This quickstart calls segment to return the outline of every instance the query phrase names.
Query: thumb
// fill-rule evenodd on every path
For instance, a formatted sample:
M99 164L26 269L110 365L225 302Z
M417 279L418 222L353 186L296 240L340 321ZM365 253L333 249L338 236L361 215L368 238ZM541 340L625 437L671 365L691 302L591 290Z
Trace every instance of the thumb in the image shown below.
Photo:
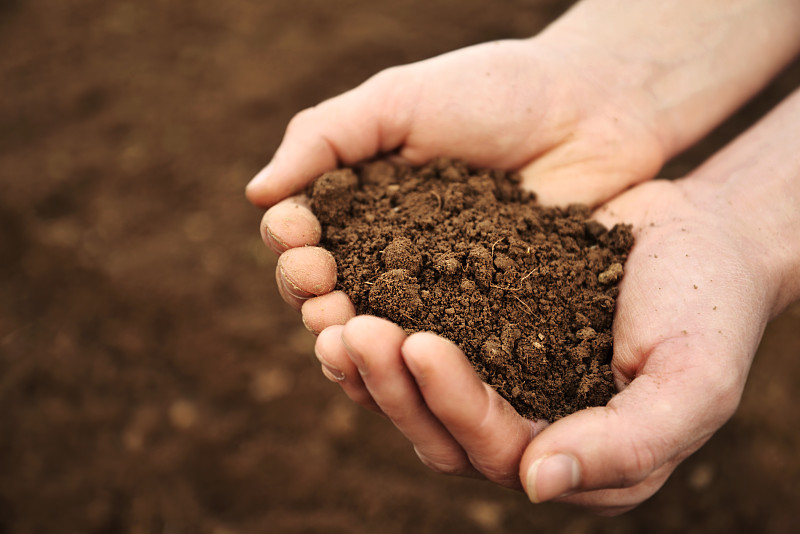
M524 454L520 467L521 480L531 500L538 503L586 491L605 489L630 488L644 481L661 467L683 459L697 448L733 414L741 394L742 384L735 372L727 372L721 358L699 357L696 351L680 350L676 343L665 343L653 351L644 367L643 372L605 406L581 411L557 421L535 438ZM603 506L615 506L623 503L605 502Z
M402 99L407 97L400 84L394 82L396 69L390 69L378 74L354 89L301 112L294 116L287 127L284 137L271 162L251 180L246 189L247 198L256 205L267 207L299 191L324 172L334 169L340 162L349 165L383 152L392 150L401 145L407 136L411 122L410 106L403 104Z

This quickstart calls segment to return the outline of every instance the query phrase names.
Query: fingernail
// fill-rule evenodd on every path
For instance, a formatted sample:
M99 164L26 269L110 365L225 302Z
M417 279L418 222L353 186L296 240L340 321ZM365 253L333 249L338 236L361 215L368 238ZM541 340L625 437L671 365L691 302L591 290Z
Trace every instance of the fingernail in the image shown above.
M329 366L322 362L321 366L323 375L331 381L334 382L340 382L344 380L345 376L343 372L335 368Z
M308 324L306 317L306 315L302 313L302 307L301 310L301 321L305 328L311 333L316 336L320 333L320 332L313 328L312 327L312 326Z
M301 300L306 300L314 296L313 294L305 291L292 281L286 274L282 266L279 266L281 282L286 293L295 298Z
M573 490L577 488L580 482L580 469L576 460L571 456L561 453L542 457L535 461L528 471L526 479L526 489L530 500L534 503L539 503L567 495Z
M269 247L278 252L283 252L289 248L288 244L287 244L275 235L271 230L269 225L265 223L264 228L264 232L263 236Z
M342 342L351 361L355 364L359 371L362 375L366 374L367 368L363 359L361 355L351 347L350 347L346 341L343 336Z
M315 356L321 365L323 374L331 381L339 382L345 380L345 374L340 370L329 362L319 351L315 345L314 350Z
M263 185L269 178L271 174L272 170L272 163L270 163L259 172L256 175L247 185L246 187L249 191L249 189L257 188Z

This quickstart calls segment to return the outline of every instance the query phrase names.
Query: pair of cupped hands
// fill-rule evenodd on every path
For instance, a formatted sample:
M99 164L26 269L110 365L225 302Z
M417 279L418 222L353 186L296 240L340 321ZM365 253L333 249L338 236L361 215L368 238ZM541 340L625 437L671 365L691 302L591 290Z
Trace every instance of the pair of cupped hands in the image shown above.
M278 254L277 283L284 300L302 313L304 325L318 335L315 350L325 376L338 384L354 402L387 416L411 443L420 460L436 472L485 478L500 485L524 490L533 502L558 500L613 514L635 507L661 487L678 464L702 445L734 413L765 324L785 304L778 295L782 289L754 208L745 218L738 188L720 185L731 173L746 173L757 157L788 125L781 108L800 108L797 96L682 180L652 180L666 160L684 147L660 126L655 99L647 89L620 83L609 62L599 61L589 48L560 49L538 38L482 44L418 63L385 70L353 90L299 113L291 122L273 160L247 187L249 200L267 209L260 230L267 246ZM386 319L356 315L347 295L335 290L337 265L330 254L318 246L322 230L300 190L325 171L387 153L409 164L422 164L436 156L464 159L473 166L514 169L543 204L586 203L594 208L594 218L608 226L621 221L633 225L636 242L627 262L615 313L612 367L618 392L606 406L583 410L552 423L524 419L490 387L481 382L463 353L450 342L431 333L408 334Z

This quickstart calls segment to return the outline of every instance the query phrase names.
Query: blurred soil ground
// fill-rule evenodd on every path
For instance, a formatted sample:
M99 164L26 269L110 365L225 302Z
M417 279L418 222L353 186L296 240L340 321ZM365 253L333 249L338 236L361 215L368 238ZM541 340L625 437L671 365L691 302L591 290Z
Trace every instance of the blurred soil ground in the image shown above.
M263 248L257 232L260 213L245 202L242 188L276 148L288 119L297 111L353 86L380 69L483 41L532 35L569 4L555 1L325 1L0 0L0 481L0 533L381 533L589 532L792 532L800 522L800 415L800 307L793 306L768 327L738 414L702 449L683 464L657 496L629 514L610 520L558 505L531 506L522 495L479 482L436 476L420 465L407 442L382 418L356 408L320 374L312 354L313 341L294 313L281 304L273 283L275 260ZM761 115L800 82L800 65L795 64L755 101L703 143L666 167L665 175L678 176L693 167Z

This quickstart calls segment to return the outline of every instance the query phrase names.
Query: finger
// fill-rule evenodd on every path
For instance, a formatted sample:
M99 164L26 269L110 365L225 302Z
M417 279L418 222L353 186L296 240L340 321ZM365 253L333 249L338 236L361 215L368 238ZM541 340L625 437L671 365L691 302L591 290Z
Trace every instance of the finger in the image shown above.
M307 206L305 197L292 197L280 202L269 209L262 218L261 231L262 239L270 249L279 254L290 248L318 245L321 235L321 224Z
M659 468L697 446L717 429L735 410L741 391L740 376L722 361L715 362L716 355L710 350L692 350L689 338L663 342L651 352L641 373L627 388L612 399L606 407L590 408L561 419L543 431L532 443L523 457L520 473L532 502L541 502L588 490L631 487L643 481Z
M308 299L303 304L301 310L303 323L313 334L318 334L327 328L334 325L343 325L357 314L349 297L343 291L334 291L321 296Z
M368 316L359 316L348 322L343 331L342 338L350 358L357 367L368 390L381 409L413 444L418 455L425 464L437 471L450 474L467 474L475 472L462 448L426 406L414 380L405 366L400 350L407 336L400 327L386 320Z
M559 499L556 501L576 505L586 508L600 515L613 516L629 511L651 497L661 488L677 466L681 462L698 448L693 448L680 456L671 460L655 471L643 481L629 488L596 490L579 493Z
M519 463L525 449L535 434L545 426L545 422L536 423L521 417L506 400L501 397L489 386L481 381L462 351L449 341L430 333L418 333L409 337L402 346L403 359L412 373L428 407L466 451L474 467L490 480L507 487L520 488Z
M246 194L250 201L260 206L269 206L286 197L299 191L321 174L337 167L339 162L350 165L373 156L380 152L389 152L402 144L410 127L412 107L401 103L408 95L394 79L395 68L375 76L357 88L299 113L289 123L284 138L273 159L247 186Z
M336 262L330 252L318 247L299 247L286 250L278 259L276 271L276 278L279 291L285 301L297 310L301 309L303 303L312 297L328 293L334 289L337 279Z
M342 389L349 398L361 406L381 414L382 412L368 391L357 369L348 356L342 341L343 325L334 325L322 331L317 338L315 346L315 355L321 365L323 374L331 381L339 384Z

